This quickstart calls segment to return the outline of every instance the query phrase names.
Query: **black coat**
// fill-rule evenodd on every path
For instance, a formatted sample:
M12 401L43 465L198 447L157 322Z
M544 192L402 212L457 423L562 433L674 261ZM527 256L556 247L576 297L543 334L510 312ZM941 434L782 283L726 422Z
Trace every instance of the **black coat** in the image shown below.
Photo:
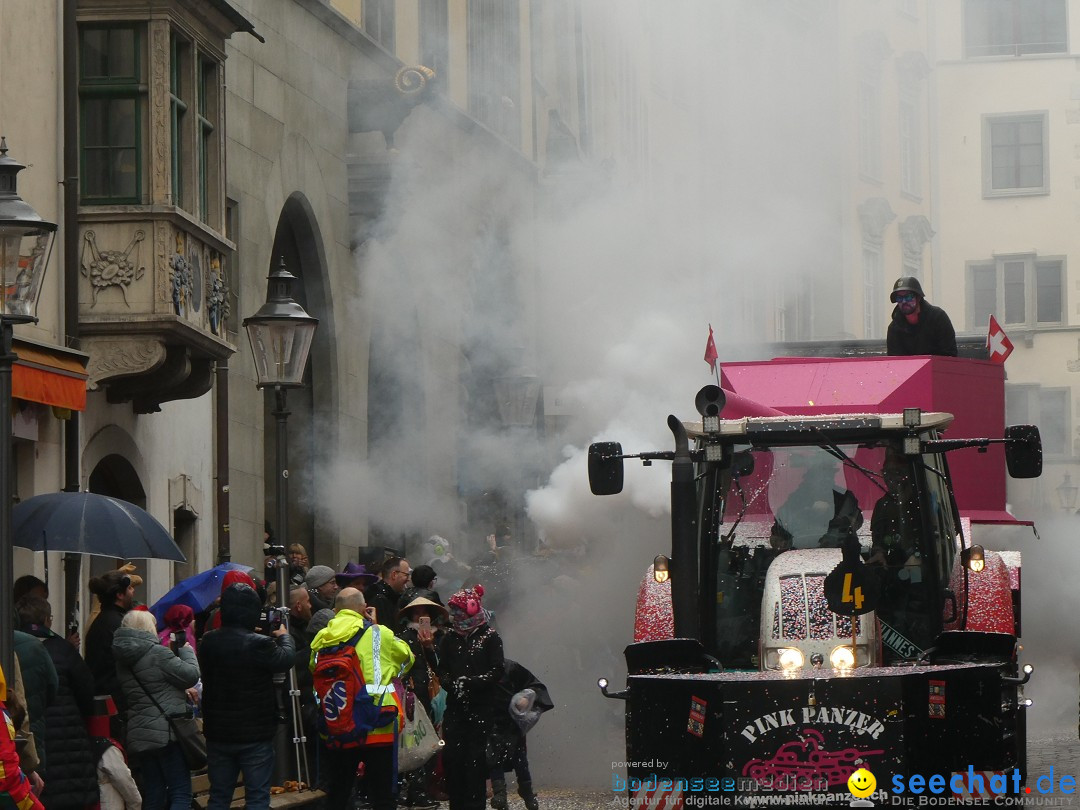
M46 785L41 800L48 809L72 807L79 808L98 802L97 764L85 723L94 710L95 685L91 670L71 643L45 628L34 626L30 632L40 638L56 669L59 685L56 700L45 711L46 724L45 737L48 754L47 768L42 774Z
M85 640L86 662L93 674L95 694L102 695L112 695L122 713L126 706L117 675L112 647L113 637L120 625L125 611L114 604L102 605L101 610L87 632Z
M203 683L202 708L204 720L204 734L208 741L224 743L251 743L273 739L278 726L278 709L273 674L287 672L294 664L295 644L288 632L278 636L265 636L254 632L261 608L260 599L250 587L233 585L226 589L222 596L222 628L205 633L198 647L198 657Z
M377 623L385 626L395 632L399 629L398 606L400 595L395 591L383 580L378 580L370 585L364 593L366 604L376 608Z
M517 693L527 688L535 691L534 709L545 712L555 707L546 686L541 682L526 668L513 660L505 659L503 673L493 693L492 715L493 719L487 752L489 765L494 768L512 769L525 745L525 736L510 712L510 702Z
M920 304L919 320L914 324L910 324L898 306L894 307L887 333L887 354L891 356L931 355L955 356L958 354L954 329L950 319L946 312L923 299Z
M465 723L479 724L485 729L491 718L496 685L503 672L504 657L501 637L488 623L463 636L456 632L447 632L438 644L434 658L434 667L447 694L447 706L444 722L449 726Z

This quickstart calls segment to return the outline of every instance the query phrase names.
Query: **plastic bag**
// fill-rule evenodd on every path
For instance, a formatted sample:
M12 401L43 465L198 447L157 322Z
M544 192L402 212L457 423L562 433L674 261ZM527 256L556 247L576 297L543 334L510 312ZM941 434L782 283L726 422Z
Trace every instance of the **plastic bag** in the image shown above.
M527 688L513 695L509 704L509 713L523 734L528 733L538 721L542 712L536 705L536 694L533 689Z
M405 726L398 739L398 770L402 772L412 771L422 766L436 754L443 745L443 741L439 737L422 704L418 700L414 702L412 719L407 716Z

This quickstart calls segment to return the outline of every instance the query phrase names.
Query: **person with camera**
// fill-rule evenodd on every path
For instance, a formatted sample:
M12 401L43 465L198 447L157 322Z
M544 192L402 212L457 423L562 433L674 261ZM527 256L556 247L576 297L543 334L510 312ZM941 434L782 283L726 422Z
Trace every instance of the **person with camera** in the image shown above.
M269 807L271 778L274 761L273 741L279 722L274 674L287 672L294 663L295 644L286 627L281 625L265 636L254 631L260 620L262 604L255 590L243 583L226 587L221 597L221 628L206 633L201 640L198 655L203 675L203 715L208 757L208 775L210 783L209 810L223 810L229 807L239 774L243 773L246 807L250 810L265 810Z
M131 611L124 616L114 636L113 645L119 681L127 702L127 751L139 758L144 807L148 810L185 810L192 805L191 774L168 718L183 716L188 709L186 691L199 680L199 669L195 654L182 633L173 635L171 646L161 645L154 618L148 611Z

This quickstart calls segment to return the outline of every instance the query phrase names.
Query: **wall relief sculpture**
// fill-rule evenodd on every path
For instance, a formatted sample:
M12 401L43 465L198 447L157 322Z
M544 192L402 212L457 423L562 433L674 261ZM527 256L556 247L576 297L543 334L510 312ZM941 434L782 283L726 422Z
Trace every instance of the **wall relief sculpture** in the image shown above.
M96 305L99 292L107 287L119 286L125 305L130 306L126 293L127 288L135 281L141 280L146 268L140 265L138 247L145 238L145 232L137 229L125 250L100 250L97 245L95 231L87 230L84 234L84 245L80 260L81 274L90 281L92 293L91 307ZM136 250L136 257L133 262L130 255Z

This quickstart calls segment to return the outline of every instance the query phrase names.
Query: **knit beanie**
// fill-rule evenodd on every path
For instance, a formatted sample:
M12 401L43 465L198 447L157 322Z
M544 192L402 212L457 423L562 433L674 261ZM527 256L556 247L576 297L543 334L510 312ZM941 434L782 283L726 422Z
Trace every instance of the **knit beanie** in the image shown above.
M481 602L484 592L483 586L478 584L472 588L459 591L450 598L448 605L450 616L450 622L453 630L461 634L466 634L488 622L488 615L482 606Z

